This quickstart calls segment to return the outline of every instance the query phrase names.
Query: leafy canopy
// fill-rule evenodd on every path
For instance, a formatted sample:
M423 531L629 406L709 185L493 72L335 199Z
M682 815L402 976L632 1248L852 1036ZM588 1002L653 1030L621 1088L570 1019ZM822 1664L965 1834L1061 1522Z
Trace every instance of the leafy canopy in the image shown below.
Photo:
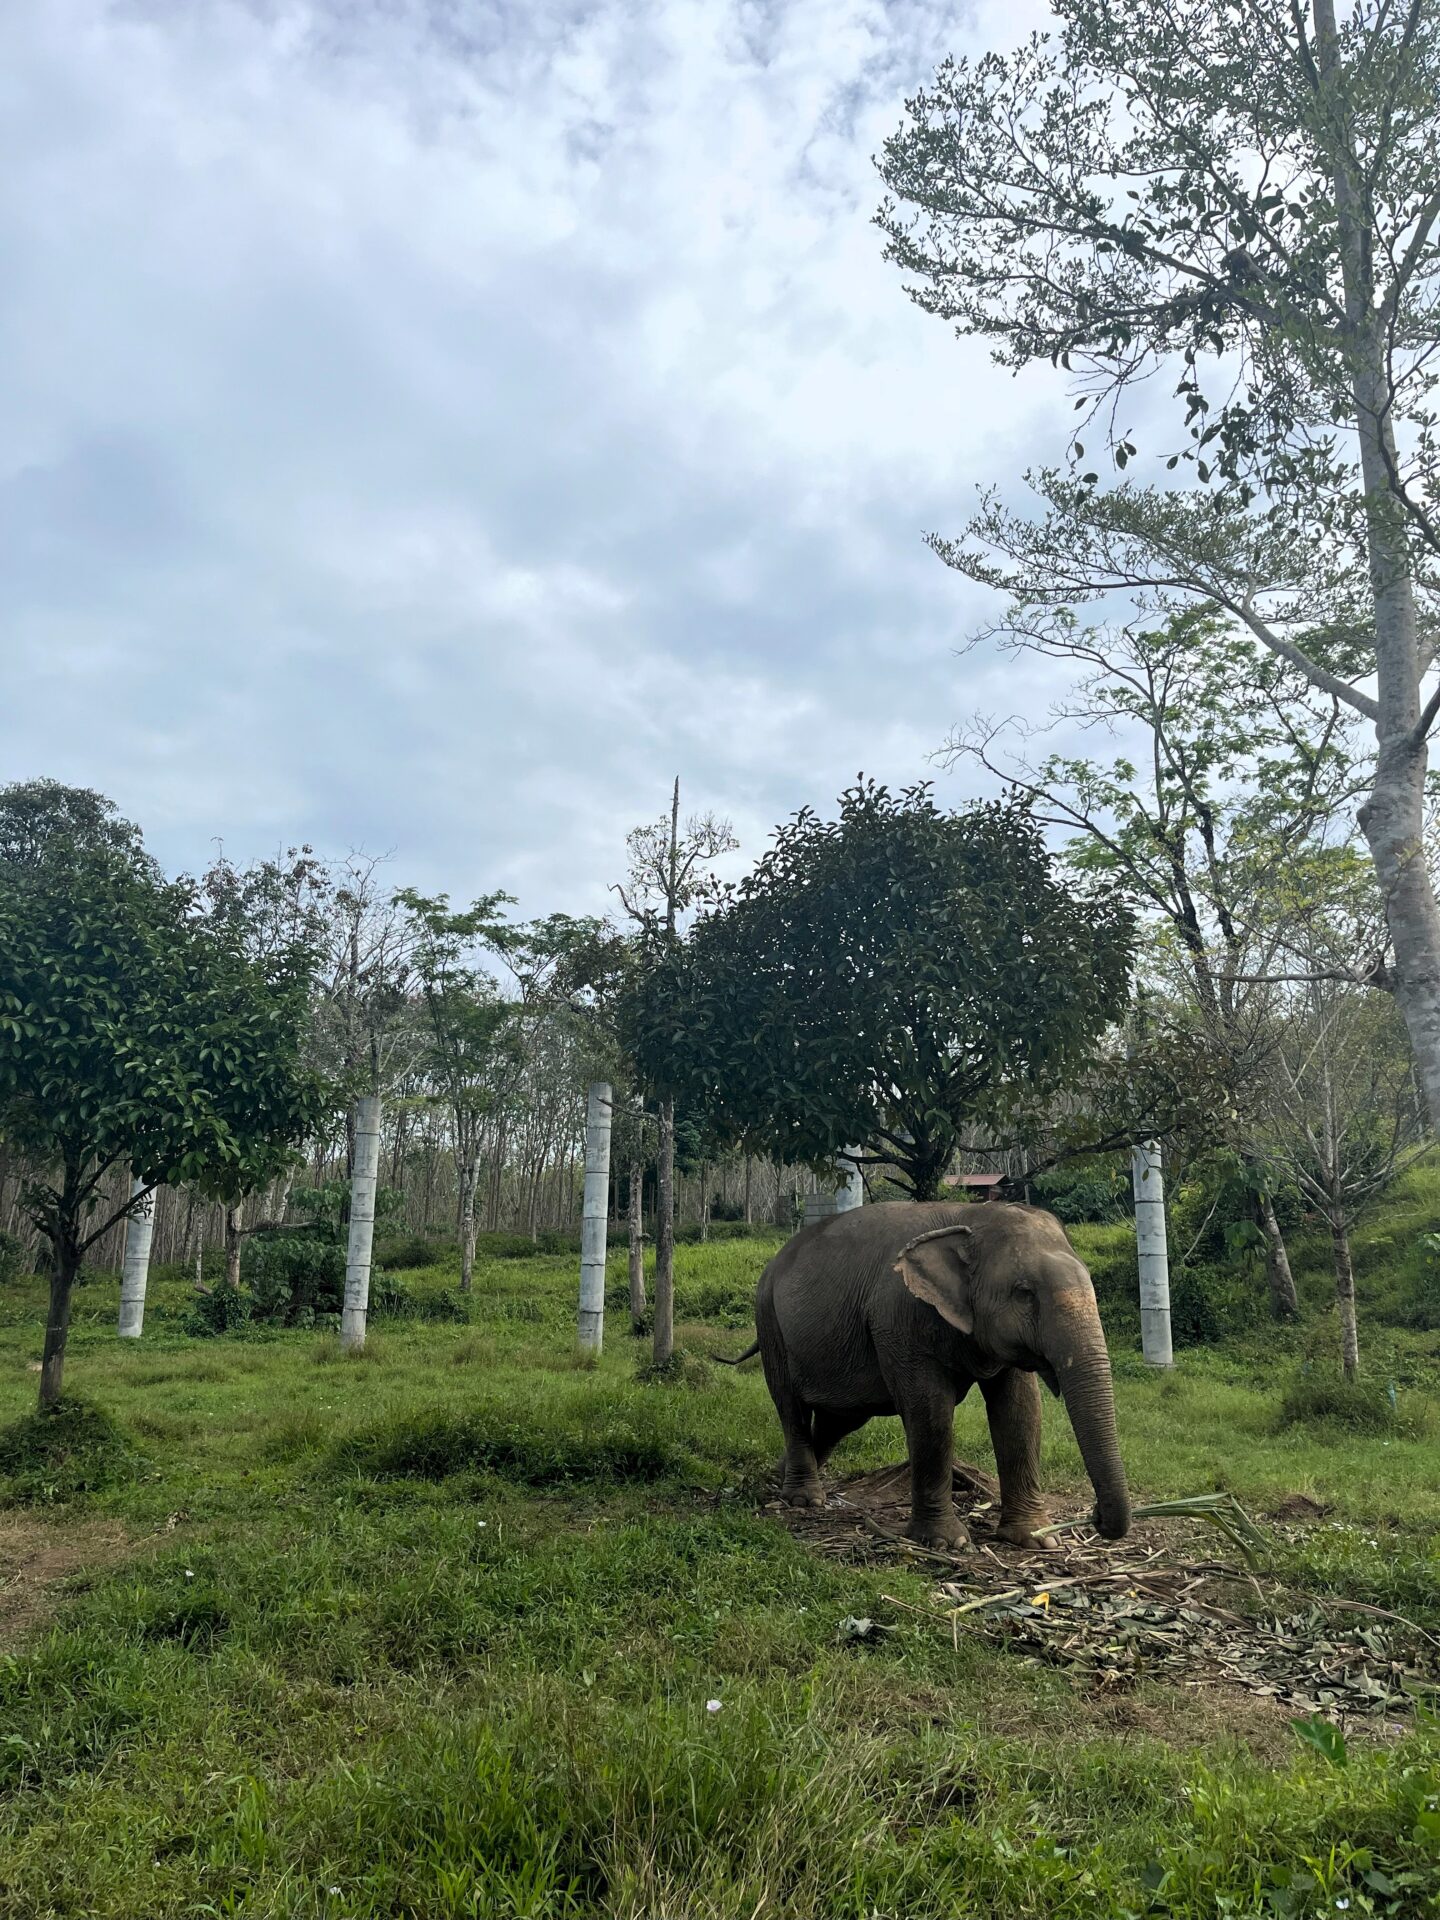
M217 1199L235 1201L284 1167L294 1142L320 1119L321 1091L300 1059L310 956L301 949L281 949L262 963L248 957L228 931L202 914L193 885L162 880L134 837L45 835L37 858L0 861L0 1127L42 1171L30 1191L31 1213L44 1231L80 1252L110 1221L81 1234L106 1170L123 1162L147 1185L190 1181Z
M868 1162L897 1169L920 1197L932 1196L968 1124L1002 1121L1020 1101L1055 1089L1126 1005L1132 920L1117 891L1102 884L1070 886L1058 879L1035 823L1024 808L995 802L945 814L922 785L897 795L864 781L842 795L837 819L825 822L807 808L781 828L757 868L671 952L660 951L632 990L626 1009L630 1043L642 1075L727 1140L746 1139L788 1161L818 1161L863 1141Z

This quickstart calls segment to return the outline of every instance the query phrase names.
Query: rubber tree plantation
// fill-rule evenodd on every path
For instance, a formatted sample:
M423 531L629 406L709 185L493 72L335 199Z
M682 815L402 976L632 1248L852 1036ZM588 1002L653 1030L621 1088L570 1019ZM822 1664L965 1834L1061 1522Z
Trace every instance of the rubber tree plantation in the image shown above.
M73 1286L86 1250L162 1183L190 1182L218 1202L237 1200L283 1170L295 1147L323 1118L322 1088L301 1057L310 955L280 948L262 962L246 956L221 926L205 917L191 883L166 881L134 840L73 831L62 818L18 855L0 859L0 1131L39 1169L25 1190L25 1208L50 1250L51 1285L40 1382L42 1410L60 1398ZM115 1194L115 1172L128 1166L131 1175Z
M1113 886L1062 881L1026 808L1001 802L945 813L924 784L897 794L865 780L844 794L831 822L806 809L780 828L754 871L635 983L627 1010L631 1045L641 1072L725 1138L745 1139L789 1162L819 1162L860 1141L866 1163L899 1177L919 1200L933 1199L966 1127L982 1120L1001 1128L1021 1105L1061 1089L1126 1007L1133 932L1132 915Z

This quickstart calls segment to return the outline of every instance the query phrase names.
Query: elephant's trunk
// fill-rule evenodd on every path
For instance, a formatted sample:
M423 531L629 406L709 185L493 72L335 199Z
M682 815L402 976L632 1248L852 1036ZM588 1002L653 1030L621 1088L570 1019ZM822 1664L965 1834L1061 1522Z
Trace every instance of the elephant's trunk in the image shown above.
M1073 1346L1069 1352L1054 1358L1061 1392L1096 1499L1096 1524L1102 1536L1115 1540L1127 1534L1130 1524L1130 1500L1125 1472L1118 1449L1111 1372L1102 1334L1097 1328L1094 1342Z

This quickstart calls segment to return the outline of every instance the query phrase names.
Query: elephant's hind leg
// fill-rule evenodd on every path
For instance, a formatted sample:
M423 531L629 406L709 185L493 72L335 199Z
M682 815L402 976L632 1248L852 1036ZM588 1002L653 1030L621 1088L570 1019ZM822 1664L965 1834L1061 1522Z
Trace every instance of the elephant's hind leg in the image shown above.
M823 1507L824 1498L814 1440L814 1417L810 1408L796 1397L779 1411L786 1444L782 1465L781 1497L793 1506Z
M776 1337L763 1308L757 1316L761 1334L761 1356L766 1380L784 1435L785 1449L781 1465L781 1497L793 1506L823 1506L824 1500L814 1442L815 1415L792 1382L782 1343Z

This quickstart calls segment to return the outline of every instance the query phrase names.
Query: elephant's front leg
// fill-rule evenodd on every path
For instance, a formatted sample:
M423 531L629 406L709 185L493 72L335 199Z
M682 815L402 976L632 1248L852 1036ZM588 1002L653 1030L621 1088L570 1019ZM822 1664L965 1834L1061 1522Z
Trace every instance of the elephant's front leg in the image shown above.
M1000 1539L1025 1547L1053 1547L1053 1540L1036 1534L1035 1529L1046 1524L1049 1517L1041 1489L1041 1389L1035 1374L1018 1369L1009 1369L981 1383L1000 1482L1001 1510L997 1532Z
M939 1378L920 1381L901 1399L901 1412L907 1438L911 1486L911 1514L907 1536L925 1546L942 1550L960 1550L970 1545L969 1533L955 1509L953 1499L953 1428L955 1393L949 1383Z

